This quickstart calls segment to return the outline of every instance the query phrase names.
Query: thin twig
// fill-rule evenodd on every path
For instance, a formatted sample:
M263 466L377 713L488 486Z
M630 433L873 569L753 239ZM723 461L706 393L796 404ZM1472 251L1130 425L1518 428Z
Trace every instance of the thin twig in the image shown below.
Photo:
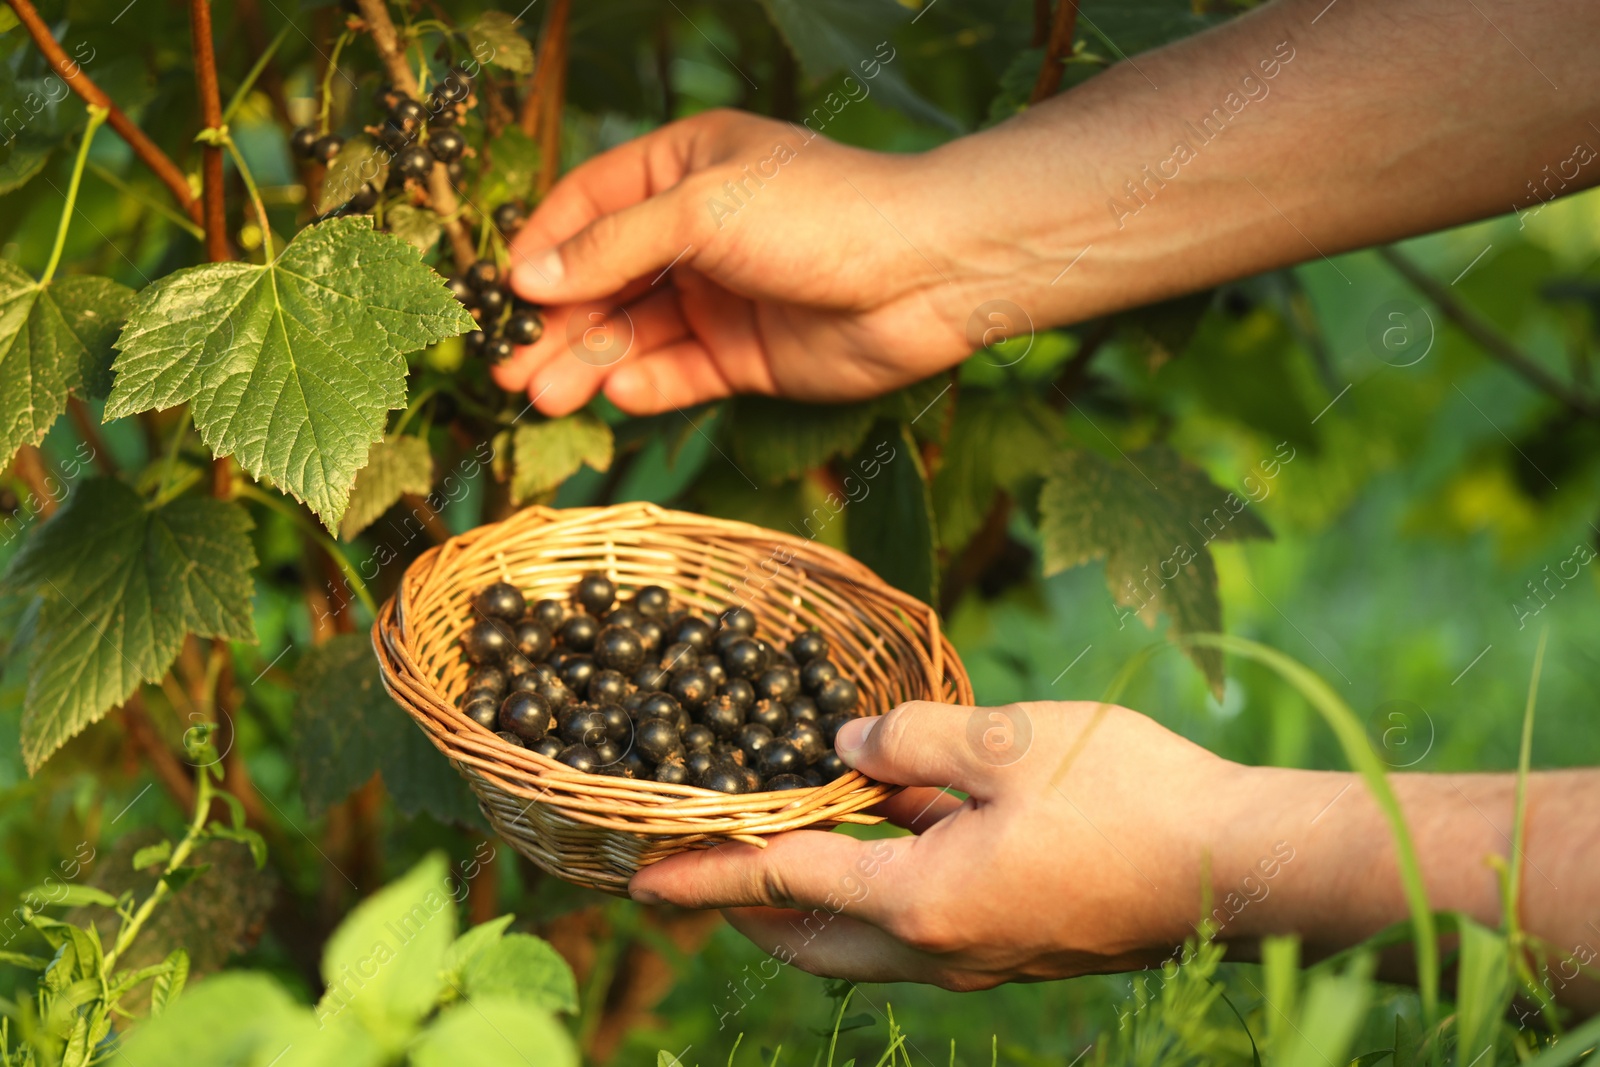
M85 103L107 108L109 124L141 160L166 185L197 225L202 221L200 205L194 196L183 173L175 163L134 124L63 50L29 0L6 0L55 72Z
M541 195L549 190L559 172L560 158L560 120L564 99L567 59L567 30L571 0L554 0L547 17L540 43L532 87L523 104L520 120L522 129L528 136L537 138L541 151L537 190Z
M1561 402L1576 413L1587 418L1600 418L1600 400L1580 393L1561 380L1524 352L1488 320L1456 298L1447 287L1429 275L1407 256L1392 247L1379 247L1378 254L1473 341L1532 385Z
M34 506L38 514L47 520L56 512L59 502L49 489L49 475L45 468L41 454L36 446L24 444L18 450L12 464L14 472L28 487L34 499Z
M189 11L197 90L200 101L203 125L209 130L221 130L223 122L211 20L210 0L189 0ZM227 232L222 146L218 143L202 143L202 178L207 254L211 262L223 262L232 259Z
M129 737L144 754L150 768L167 793L181 809L188 810L193 807L195 798L195 784L183 766L161 739L144 705L141 695L136 691L122 706L121 717Z
M414 98L420 96L419 84L405 57L405 48L389 15L384 0L358 0L362 17L368 28L375 47L396 89ZM460 205L443 162L435 162L429 177L429 187L433 210L440 218L451 244L457 268L463 270L476 259L476 251L470 236L458 216Z
M1039 103L1055 94L1059 87L1063 74L1063 61L1072 51L1079 0L1058 0L1046 48L1046 53L1029 100L1030 105Z
M91 450L95 464L101 473L109 477L116 475L117 469L94 422L83 401L75 395L68 399L68 411L81 438Z
M408 493L402 495L402 504L420 519L424 528L435 543L442 543L454 536L437 511L422 496Z

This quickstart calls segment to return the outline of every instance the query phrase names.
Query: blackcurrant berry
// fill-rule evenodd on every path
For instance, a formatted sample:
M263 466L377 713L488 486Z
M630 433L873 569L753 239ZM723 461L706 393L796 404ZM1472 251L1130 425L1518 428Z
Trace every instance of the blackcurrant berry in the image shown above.
M454 127L459 120L459 112L455 103L441 96L436 90L429 94L426 104L432 124L441 127Z
M655 768L653 780L659 783L668 784L686 784L689 778L689 773L685 762L681 759L668 759L663 761Z
M635 738L635 743L638 749L646 758L658 763L666 759L671 755L681 751L681 743L675 725L662 719L649 719L639 725Z
M477 291L477 308L482 311L485 323L496 322L505 310L507 298L504 290L497 287L487 287Z
M661 669L671 672L690 670L698 666L698 654L692 646L686 643L679 642L669 645L661 652L658 662Z
M491 730L495 728L498 716L498 703L493 697L483 696L468 702L463 708L463 713L479 725Z
M698 777L695 784L703 788L731 794L746 793L747 782L740 768L723 763L714 764Z
M597 668L592 658L580 655L572 658L562 665L559 672L563 683L574 693L586 693Z
M556 758L565 747L558 737L546 736L545 738L529 746L530 750L548 758Z
M721 660L714 656L702 656L697 668L706 675L715 689L720 689L729 679Z
M537 741L547 734L554 718L548 701L536 693L524 692L512 692L501 704L499 710L499 724L502 729L512 732L524 741L531 742Z
M722 659L729 674L735 678L754 679L759 675L765 666L765 656L759 644L749 637L741 637L728 644L722 655Z
M784 741L792 745L800 752L806 763L815 763L830 747L825 741L821 729L811 723L793 723L780 735Z
M509 690L515 692L536 692L541 685L545 684L548 679L531 670L516 675L510 683Z
M681 671L673 676L668 689L671 695L684 707L692 711L701 707L710 697L715 688L709 677L698 668L685 671Z
M636 750L625 746L626 750L620 762L626 776L637 779L646 779L653 776L654 766Z
M815 763L815 769L821 776L824 782L832 782L847 773L850 769L836 752L827 752Z
M525 610L524 598L514 585L504 582L496 582L479 592L473 601L473 608L484 616L512 620L518 619Z
M818 658L825 657L830 653L827 640L819 631L809 630L798 635L789 643L788 650L797 662L803 664Z
M705 753L711 751L715 743L715 734L707 727L701 724L693 724L682 732L682 741L685 748L689 753Z
M496 263L491 259L480 259L468 266L466 273L467 280L478 290L495 287L499 279L499 272Z
M603 616L602 620L606 625L623 627L635 630L643 618L632 606L624 604L613 608Z
M762 791L762 777L754 768L742 765L739 769L744 779L743 793L756 793Z
M659 617L665 614L670 606L670 594L666 589L658 585L644 586L634 594L633 603L642 614L648 617Z
M610 609L616 598L616 588L613 582L600 573L589 573L581 579L575 591L575 597L580 605L591 615L598 617ZM480 264L473 264L475 268Z
M442 128L437 127L430 129L427 147L435 159L447 163L460 158L466 147L465 137L457 130L447 127Z
M696 717L699 723L709 728L718 738L727 739L736 736L745 722L744 710L726 697L714 697L700 708Z
M754 688L748 680L740 678L728 678L719 688L719 693L730 697L742 707L747 709L755 702L756 696Z
M746 720L751 723L759 723L773 733L783 730L789 723L788 711L782 703L769 699L758 699L746 711Z
M504 730L496 731L496 736L503 741L515 747L525 747L521 739L515 734Z
M619 764L623 758L623 748L618 743L607 738L592 746L595 752L599 766L603 768L612 767Z
M404 179L420 179L426 176L431 168L433 160L427 149L417 145L411 145L397 152L392 167Z
M858 690L855 684L847 679L840 677L828 682L817 691L815 698L819 710L825 714L847 714L853 712L858 702Z
M606 739L606 722L604 716L598 709L584 708L576 711L562 722L560 728L561 738L571 744L585 744L593 746Z
M608 625L598 633L594 648L595 661L602 667L621 672L632 672L642 666L644 661L644 647L636 632L623 626Z
M538 622L526 620L516 624L514 629L518 651L526 658L533 661L543 660L553 650L553 639L548 629Z
M581 744L572 744L560 750L555 758L560 762L576 770L587 772L594 772L600 767L600 759L594 749L589 746Z
M634 673L631 678L632 682L639 690L650 692L662 690L670 681L668 673L653 665L647 664Z
M753 760L764 747L773 742L774 735L772 730L766 726L748 721L740 730L736 737L736 743L749 759Z
M645 648L647 659L659 650L666 629L659 620L652 618L642 618L634 628L639 635Z
M825 658L814 658L803 665L800 672L800 682L804 691L814 695L825 685L840 676L837 667Z
M519 229L526 219L520 206L514 202L509 201L499 205L493 210L492 219L495 226L501 233L509 236Z
M376 204L381 194L370 182L364 182L345 204L345 210L352 214L363 214L371 210Z
M684 761L690 776L691 780L698 780L716 761L709 747L703 750L690 751L686 756Z
M671 641L675 643L686 643L698 651L703 651L710 648L714 631L709 623L701 618L692 616L683 620L671 634Z
M544 625L553 632L559 629L566 618L566 612L561 602L553 599L541 599L532 606L531 613L532 617Z
M805 778L792 773L776 774L765 780L762 786L762 791L771 792L809 788L810 784Z
M507 672L497 666L490 665L477 668L468 677L468 689L482 688L494 690L504 690L509 680Z
M469 354L476 355L481 355L484 347L488 340L488 336L483 330L474 330L463 335L464 347Z
M477 664L500 663L515 645L514 636L509 626L499 619L478 619L468 630L463 639L464 650L469 661Z
M560 636L562 643L570 649L581 652L588 652L593 649L599 630L598 624L593 617L585 615L572 615L561 625Z
M641 723L647 719L659 718L675 724L678 719L681 707L673 697L663 692L651 692L640 702L638 716Z
M325 164L330 163L339 153L343 149L344 142L343 138L330 134L317 138L310 148L310 159Z
M295 158L309 160L313 158L313 148L318 138L317 132L312 127L300 127L293 132L289 141L291 151Z
M444 78L434 90L435 95L450 103L457 103L465 101L471 93L471 79L466 73L457 69L452 69Z
M755 633L757 625L756 617L749 609L742 607L733 607L724 611L721 616L721 629L749 637Z
M549 702L553 710L560 711L571 707L576 703L576 699L570 689L559 681L547 681L541 683L535 691Z
M604 703L598 707L606 726L606 735L609 740L626 745L634 734L634 724L632 719L619 703Z
M589 681L586 691L587 700L597 704L618 704L627 693L627 682L623 675L616 670L602 669L596 671Z
M797 722L801 721L815 723L820 719L820 713L813 698L802 695L794 698L788 702L787 707L790 720Z
M407 148L415 140L415 130L409 131L398 126L391 122L386 121L381 127L377 138L389 152L391 157L389 163L393 163L392 156Z
M789 742L780 740L771 742L759 751L756 763L757 768L765 778L778 774L795 773L802 771L805 765L805 760L799 749Z
M758 698L764 698L785 702L798 696L800 689L798 679L791 669L785 666L771 668L763 672L753 683Z
M415 131L420 127L427 116L427 110L420 102L402 95L390 108L387 115L388 121L398 128L409 131Z

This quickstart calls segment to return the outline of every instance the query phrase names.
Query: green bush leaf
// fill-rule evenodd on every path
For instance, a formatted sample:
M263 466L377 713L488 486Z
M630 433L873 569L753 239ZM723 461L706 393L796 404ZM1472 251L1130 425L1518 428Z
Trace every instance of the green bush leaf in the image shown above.
M393 153L366 135L349 138L329 164L317 197L316 208L319 213L328 213L346 203L368 182L381 191L385 186Z
M272 264L221 263L184 269L162 278L143 291L117 343L116 382L105 411L108 419L190 401L196 427L215 455L232 455L255 477L268 479L311 507L331 530L336 530L357 471L365 463L370 445L381 438L387 411L405 404L406 354L477 325L410 244L372 230L369 217L334 219L302 230Z
M516 125L512 123L489 141L486 152L477 162L479 202L496 204L511 200L525 200L531 196L541 157L537 143Z
M173 843L169 840L164 840L157 843L139 848L135 853L132 860L132 867L136 870L141 870L154 864L163 863L170 857L173 849Z
M45 901L52 905L71 907L95 905L113 908L116 904L116 898L108 893L87 885L73 884L53 886L36 886L21 895L24 900L35 899Z
M96 479L78 485L60 512L39 530L13 560L0 587L39 594L43 600L37 632L31 643L28 685L22 726L24 759L31 772L65 742L127 698L140 683L158 681L175 658L186 634L254 642L252 607L254 552L248 536L252 521L239 505L208 498L184 497L154 509L120 481Z
M386 215L386 221L392 233L425 254L438 243L443 231L441 217L433 210L408 204L401 204L393 207Z
M846 496L846 535L849 552L892 585L929 604L936 604L938 577L932 499L917 443L908 426L882 419L861 444L842 480Z
M371 446L366 464L358 473L339 530L341 539L350 541L408 493L426 496L431 490L433 478L433 461L426 439L414 436L389 436Z
M476 822L476 806L463 779L385 692L368 638L363 634L339 635L307 651L295 668L295 686L299 695L294 752L303 801L315 818L380 772L397 807L408 816L424 810L441 821Z
M130 1031L122 1045L123 1058L134 1064L244 1064L256 1062L252 1056L300 1015L309 1017L310 1011L295 1002L275 980L263 974L235 972L222 974L197 985L166 1005L162 1013Z
M1306 990L1300 1017L1294 1028L1286 1034L1283 1053L1276 1061L1284 1067L1325 1067L1329 1063L1347 1063L1349 1049L1361 1026L1373 995L1371 976L1373 965L1371 954L1358 954L1341 974L1321 974L1312 979Z
M409 1061L412 1067L505 1067L509 1064L531 1064L540 1067L578 1067L578 1054L568 1033L549 1013L522 1001L483 996L447 1009L413 1044Z
M791 480L839 455L846 455L856 450L871 428L878 409L876 403L837 405L801 404L762 397L740 397L734 404L730 432L734 461L749 478L768 486Z
M466 996L472 1000L487 996L498 996L526 1001L551 1011L576 1012L578 1008L576 982L570 967L547 941L527 934L511 933L487 945L467 959L462 969L462 983Z
M1479 1061L1493 1061L1496 1055L1491 1051L1497 1042L1499 1028L1513 994L1508 943L1501 935L1461 915L1458 919L1460 946L1456 996L1457 1008L1456 1067L1469 1067Z
M1044 472L1059 440L1054 413L1033 394L1007 395L965 389L957 407L947 447L942 452L942 464L932 483L939 541L952 552L963 547L980 528L998 490L1015 493L1022 483Z
M150 1013L152 1017L159 1016L167 1006L180 996L187 982L190 968L188 952L182 948L175 948L166 958L165 963L167 968L164 973L157 975L152 984L150 996Z
M553 490L585 464L598 471L606 471L612 462L614 442L611 428L589 412L579 412L562 418L519 424L513 434L513 474L511 488L513 501L519 504L533 499Z
M517 31L518 21L514 15L503 11L491 10L485 12L466 27L465 32L473 55L481 62L497 66L512 73L531 74L534 67L534 53L530 42Z
M327 990L317 1008L318 1018L325 1022L349 1011L375 1033L403 1033L431 1010L438 1001L443 983L442 968L447 950L456 936L456 909L446 881L447 865L441 853L432 853L400 879L363 901L335 931L325 947L321 969Z
M447 951L443 968L449 984L456 987L461 983L463 970L469 962L501 938L514 919L515 915L507 914L471 927L457 938Z
M1222 621L1215 566L1208 543L1271 535L1243 498L1220 488L1165 446L1151 446L1114 461L1081 449L1060 453L1049 470L1040 499L1044 570L1047 575L1103 557L1113 599L1150 624L1157 609L1170 615L1174 636L1221 631ZM1214 648L1185 647L1218 694L1223 683L1222 654Z
M99 396L105 393L114 337L133 302L133 291L106 278L71 276L42 285L13 264L0 259L0 469L7 465L20 445L37 445L65 408L70 391Z

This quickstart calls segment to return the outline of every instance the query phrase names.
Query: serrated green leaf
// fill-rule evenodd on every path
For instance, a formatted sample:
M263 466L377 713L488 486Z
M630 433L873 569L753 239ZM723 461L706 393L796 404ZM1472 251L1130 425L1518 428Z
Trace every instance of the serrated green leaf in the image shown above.
M578 1067L578 1053L566 1030L548 1012L523 1002L486 996L446 1009L412 1046L410 1058L411 1067L505 1067L509 1064L533 1064L539 1067Z
M999 490L1015 493L1020 485L1046 470L1059 440L1054 413L1033 394L1006 395L966 389L957 405L949 440L942 452L942 463L932 483L940 544L953 552L961 549L980 528Z
M496 996L523 1001L551 1011L575 1013L578 1007L576 983L571 968L547 941L527 934L511 933L489 944L466 960L461 972L464 995L475 1001L482 997Z
M333 219L301 230L271 265L227 263L188 268L166 276L144 290L117 343L116 383L106 408L107 419L190 401L195 424L214 455L233 455L250 474L267 479L311 507L331 530L337 530L356 474L373 442L381 439L387 412L405 404L407 353L477 326L412 246L391 235L374 232L367 217Z
M320 213L328 213L346 203L367 183L380 190L385 187L392 152L365 136L358 136L346 141L328 167L316 201L316 210Z
M13 138L0 155L0 195L12 192L24 185L41 171L56 145L52 140L31 136L25 132ZM4 14L12 14L8 7L0 10Z
M263 974L236 972L217 976L197 985L165 1006L163 1013L130 1030L121 1046L122 1057L132 1064L250 1064L268 1061L252 1057L298 1016L310 1017L311 1013L292 999L275 980Z
M906 423L920 440L935 441L944 439L949 408L954 401L952 380L948 374L939 374L885 395L877 401L877 413L880 418Z
M1051 465L1039 501L1046 576L1103 557L1114 601L1130 609L1123 618L1137 614L1152 625L1157 609L1170 615L1174 635L1221 631L1222 621L1215 564L1207 546L1210 541L1270 537L1269 531L1244 499L1214 485L1204 473L1182 461L1170 448L1155 445L1114 461L1081 449L1061 453ZM1187 651L1219 695L1223 681L1222 654L1216 649L1190 647Z
M469 789L446 758L440 754L385 692L371 647L365 634L339 635L309 650L298 663L294 674L298 698L294 753L303 799L309 814L319 816L379 772L398 809L410 816L424 810L441 821L475 824L479 817Z
M471 927L457 938L447 950L443 966L447 984L458 987L462 979L462 971L471 960L501 938L514 919L515 915L507 914Z
M43 286L13 264L0 259L0 469L8 464L20 445L37 445L66 407L69 391L102 396L107 385L107 372L112 356L111 344L133 301L133 291L109 279L86 276L68 276Z
M611 428L591 413L581 411L561 418L518 424L513 435L513 471L511 490L513 502L521 504L553 490L585 464L599 472L609 469L613 456L613 437Z
M473 55L480 62L497 66L512 73L531 74L534 67L534 54L530 42L517 31L518 21L514 15L504 11L490 10L482 14L464 29Z
M443 232L443 226L439 215L430 209L408 204L401 204L395 206L386 213L385 220L391 233L425 253L437 245Z
M182 948L175 948L164 961L168 969L164 973L157 975L152 984L150 1008L150 1015L154 1017L159 1016L171 1002L180 996L187 982L190 965L188 953Z
M132 860L132 867L136 870L141 870L157 863L163 863L170 858L173 848L173 843L169 840L164 840L155 844L145 846L136 851Z
M851 553L892 585L929 604L937 604L938 571L931 495L916 440L906 425L883 420L874 427L852 459L841 481L849 503L845 506L847 544Z
M347 509L340 524L340 538L350 541L408 493L425 496L430 492L433 480L433 462L427 441L419 436L388 436L371 446L366 465L358 472Z
M734 461L747 476L760 484L773 485L792 480L838 456L854 453L872 426L878 410L876 402L845 405L817 405L746 396L734 402L730 433Z
M28 687L22 728L24 760L34 772L52 752L134 692L140 683L158 681L173 661L186 634L254 642L252 608L254 552L247 534L253 524L238 504L189 496L152 509L128 487L114 480L96 479L79 484L62 508L14 558L0 587L35 593L43 598L37 632L31 644Z
M435 1006L443 986L442 964L456 931L456 909L446 881L447 866L442 854L434 852L401 878L363 901L341 924L326 943L321 970L327 990L317 1008L319 1018L326 1019L350 1014L374 1033L405 1032Z
M532 193L541 158L537 143L515 124L511 124L489 141L484 156L477 162L479 202L493 204L529 199Z

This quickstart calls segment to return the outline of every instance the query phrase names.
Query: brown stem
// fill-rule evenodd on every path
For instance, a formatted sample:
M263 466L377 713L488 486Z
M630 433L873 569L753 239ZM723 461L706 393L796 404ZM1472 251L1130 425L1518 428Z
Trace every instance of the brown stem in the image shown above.
M258 56L267 50L271 43L257 0L236 0L235 7L238 20L244 31L249 55ZM276 113L285 125L292 125L283 78L274 60L269 60L259 76L258 83L272 102Z
M1049 404L1058 411L1064 409L1073 395L1079 391L1087 378L1089 364L1097 353L1115 333L1116 323L1114 318L1106 318L1086 334L1078 351L1063 368L1053 384L1054 396L1049 397Z
M435 543L442 543L454 535L435 509L431 507L425 499L415 494L406 493L402 497L402 502L421 522L424 528Z
M947 569L940 584L940 615L946 617L956 608L967 589L978 580L1004 549L1011 512L1011 502L1008 493L1000 492L996 496L981 526Z
M499 891L500 881L497 863L500 848L494 841L490 841L491 846L489 856L479 864L478 875L468 884L468 920L471 925L477 925L491 920L500 914L499 901Z
M179 167L134 124L63 50L29 0L6 0L54 70L85 103L108 109L108 123L130 147L145 165L161 179L196 224L202 224L200 207Z
M1536 388L1550 395L1578 414L1587 418L1600 418L1600 401L1574 390L1521 350L1491 322L1456 298L1449 289L1430 276L1404 254L1391 247L1380 247L1377 253L1413 286L1433 303L1473 341Z
M606 998L605 1008L587 1043L589 1055L596 1064L611 1060L625 1037L641 1025L652 1022L651 1012L673 988L676 978L672 961L655 947L640 939L628 946L620 960ZM682 911L675 909L653 909L645 914L645 923L653 928L683 956L693 955L707 942L720 924L720 913L713 911Z
M380 822L384 796L384 787L380 776L375 774L350 799L352 826L355 838L350 855L354 869L352 873L360 894L364 897L377 889L383 882L382 841Z
M36 446L24 445L19 448L13 461L13 469L18 477L26 484L34 499L34 510L48 520L57 510L58 502L55 496L49 489L50 476L44 466L43 459Z
M419 84L405 57L405 48L389 15L384 0L358 0L362 18L368 29L376 49L396 89L413 98L419 97ZM433 209L440 217L450 242L457 267L462 270L476 259L476 248L470 235L458 216L459 202L444 163L436 161L429 176L429 191Z
M214 130L222 128L222 115L211 19L210 0L188 0L197 89L204 127ZM232 258L227 235L222 145L204 144L202 148L202 177L207 254L211 262L223 262Z
M1079 0L1059 0L1052 21L1044 59L1029 100L1029 104L1036 104L1055 94L1059 87L1063 74L1063 61L1072 51Z
M95 424L82 400L73 395L68 401L69 414L80 437L91 450L96 467L106 476L114 476L117 472L116 467Z
M121 715L124 726L135 745L143 754L155 776L180 810L187 812L194 808L195 786L187 770L162 740L151 719L139 693L135 692L122 706Z
M1048 39L1051 22L1050 0L1033 0L1032 10L1033 20L1030 47L1036 48L1043 47Z
M525 133L538 140L541 156L536 188L541 196L553 185L560 168L560 122L564 96L567 55L567 30L571 0L553 0L541 39L532 88L524 103L520 121Z

